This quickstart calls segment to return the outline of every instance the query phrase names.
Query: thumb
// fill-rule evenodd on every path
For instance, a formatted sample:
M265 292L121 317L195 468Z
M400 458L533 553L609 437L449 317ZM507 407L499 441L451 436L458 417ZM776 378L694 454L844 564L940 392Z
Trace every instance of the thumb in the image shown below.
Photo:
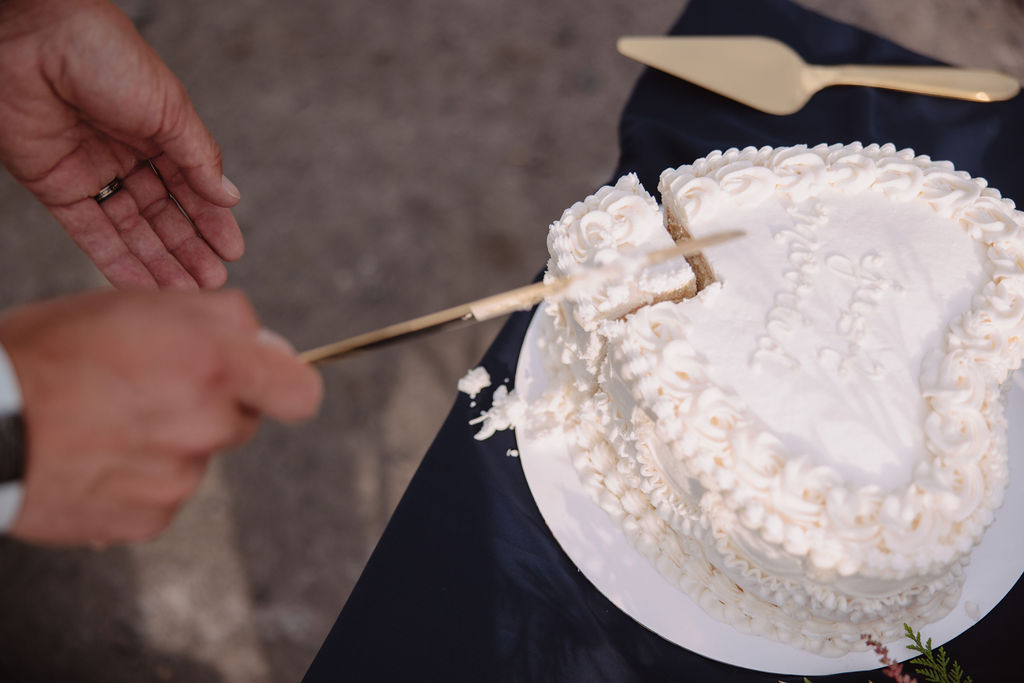
M76 109L83 111L97 127L113 133L115 137L144 151L149 156L162 153L191 189L205 200L222 207L232 207L239 201L239 191L223 175L220 149L210 132L201 121L182 83L138 32L128 17L113 4L96 2L93 7L79 7L74 3L65 3L69 11L77 7L73 18L62 21L64 59L51 61L64 69L50 68L49 78L62 98Z
M225 352L227 387L236 402L259 414L264 414L279 421L289 423L302 421L311 418L319 408L323 393L322 381L318 372L298 359L289 343L274 333L264 329Z
M177 166L188 186L203 198L218 206L231 207L237 204L240 198L240 190L223 174L221 151L212 134L201 121L183 86L177 83L165 106L169 109L162 120L166 123L153 135L153 140L173 167Z

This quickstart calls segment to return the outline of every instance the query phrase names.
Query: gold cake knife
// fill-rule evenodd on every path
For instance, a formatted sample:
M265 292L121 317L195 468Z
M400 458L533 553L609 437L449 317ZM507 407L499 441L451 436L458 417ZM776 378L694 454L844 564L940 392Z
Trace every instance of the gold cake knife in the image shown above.
M761 36L627 36L619 39L617 47L621 54L767 113L779 115L791 114L801 109L813 94L826 87L837 85L869 86L979 102L989 102L1009 99L1017 95L1021 86L1015 78L997 71L943 66L809 65L789 46L777 40Z
M526 310L546 299L556 298L569 292L574 285L591 286L616 279L654 265L675 259L695 255L706 249L743 236L743 231L734 230L715 233L702 238L679 242L675 246L646 253L637 258L624 257L608 264L584 269L576 274L524 286L419 317L305 351L298 355L306 363L322 363L342 358L354 353L426 333L440 330L456 325L483 321L518 311Z

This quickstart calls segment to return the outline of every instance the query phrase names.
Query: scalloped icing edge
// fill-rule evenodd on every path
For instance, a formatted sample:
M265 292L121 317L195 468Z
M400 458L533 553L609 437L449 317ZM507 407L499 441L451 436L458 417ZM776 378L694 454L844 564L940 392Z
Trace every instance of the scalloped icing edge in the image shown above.
M724 496L716 512L698 508L682 500L664 477L662 464L649 455L633 457L632 485L619 491L642 491L649 497L647 509L632 500L626 508L605 481L612 467L616 472L628 461L629 443L607 444L619 457L594 460L588 455L577 456L573 462L590 495L623 525L624 532L660 571L714 616L745 630L822 654L839 655L864 646L859 635L869 630L884 639L901 635L908 604L915 604L914 623L938 620L956 604L970 550L980 538L1001 501L1006 482L1005 420L1001 414L1000 383L1020 364L1024 324L1015 322L1011 354L989 353L981 368L988 375L983 401L990 434L983 455L985 491L976 509L954 521L962 541L953 556L933 562L930 570L945 570L944 576L892 595L865 609L818 585L811 596L787 601L779 596L800 595L803 585L772 576L730 549L729 536L721 527L737 525L750 499ZM1024 299L1024 249L1020 239L1021 213L982 180L955 170L950 162L935 162L894 145L845 145L781 148L750 148L713 153L693 164L664 172L661 187L669 225L683 226L693 216L672 211L672 191L691 182L704 192L720 178L748 168L765 169L777 162L791 166L819 161L830 168L846 163L920 170L920 183L901 184L891 178L871 189L895 193L913 191L937 211L961 223L974 239L983 240L989 249L993 278L982 293L990 305L997 300L1000 312L1017 312ZM991 323L982 305L955 322L944 343L947 358L952 352L967 353L978 346L969 331ZM815 621L812 610L858 614L858 621ZM748 586L746 590L720 572L704 555L708 551ZM704 468L697 478L707 491L716 491L714 468ZM950 396L940 388L928 395L933 415ZM950 456L931 438L932 461L941 463ZM679 540L695 534L700 543L688 551ZM880 616L895 607L901 612L889 625ZM882 563L873 570L895 572L900 568ZM903 496L914 496L919 487L909 484ZM584 391L578 401L594 400L595 394ZM565 429L582 426L570 416ZM593 442L591 453L600 453L601 444ZM794 181L791 187L814 194ZM922 572L912 567L906 576ZM845 569L856 574L860 567ZM711 200L698 196L697 203Z

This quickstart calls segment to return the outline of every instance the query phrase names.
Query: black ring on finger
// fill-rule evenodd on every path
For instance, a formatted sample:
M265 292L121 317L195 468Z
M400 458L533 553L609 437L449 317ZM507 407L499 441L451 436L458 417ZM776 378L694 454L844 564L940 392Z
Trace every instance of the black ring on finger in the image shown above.
M99 204L108 199L122 189L123 185L122 179L118 177L114 177L115 178L99 190L100 191L93 197Z

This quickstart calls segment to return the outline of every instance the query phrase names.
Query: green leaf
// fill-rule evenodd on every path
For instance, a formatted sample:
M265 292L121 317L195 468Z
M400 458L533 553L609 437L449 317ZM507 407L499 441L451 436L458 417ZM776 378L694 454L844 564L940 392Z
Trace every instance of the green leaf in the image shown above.
M917 675L921 676L929 683L972 683L970 676L964 679L964 673L959 663L951 659L942 647L933 650L931 637L922 645L920 633L912 630L909 625L904 624L906 637L912 641L906 648L922 654L909 662L915 666Z

